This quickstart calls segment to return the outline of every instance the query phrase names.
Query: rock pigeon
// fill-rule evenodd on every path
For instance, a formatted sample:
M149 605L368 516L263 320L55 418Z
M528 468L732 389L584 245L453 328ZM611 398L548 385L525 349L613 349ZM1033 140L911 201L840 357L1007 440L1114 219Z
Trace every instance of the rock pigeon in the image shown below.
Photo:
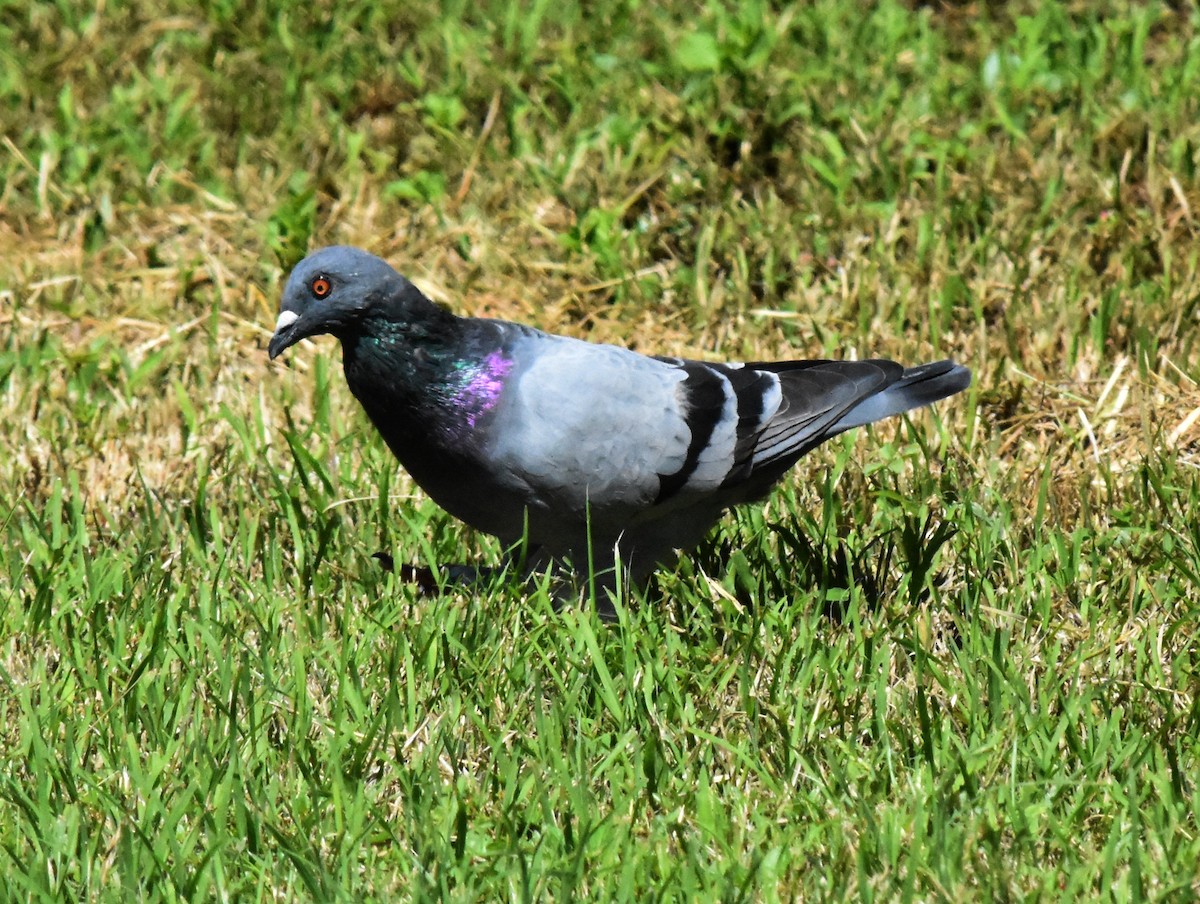
M718 364L672 357L650 357L624 348L553 335L514 322L457 316L433 303L386 262L358 248L337 246L317 250L296 266L286 284L276 328L268 349L271 360L302 338L328 333L340 340L347 384L391 450L423 490L453 516L515 548L523 540L528 570L553 563L578 576L605 575L611 588L620 562L625 581L642 582L655 568L698 543L727 508L761 498L807 451L843 431L935 402L969 387L970 370L947 360L909 368L888 360L839 361L815 360Z

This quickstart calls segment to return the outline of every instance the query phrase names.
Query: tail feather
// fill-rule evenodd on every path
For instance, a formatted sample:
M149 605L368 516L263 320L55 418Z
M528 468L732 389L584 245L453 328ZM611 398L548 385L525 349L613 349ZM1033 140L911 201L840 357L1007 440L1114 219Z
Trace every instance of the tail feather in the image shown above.
M864 399L849 410L830 429L829 436L917 408L928 405L966 389L971 383L970 369L947 360L905 369L901 377L881 391Z

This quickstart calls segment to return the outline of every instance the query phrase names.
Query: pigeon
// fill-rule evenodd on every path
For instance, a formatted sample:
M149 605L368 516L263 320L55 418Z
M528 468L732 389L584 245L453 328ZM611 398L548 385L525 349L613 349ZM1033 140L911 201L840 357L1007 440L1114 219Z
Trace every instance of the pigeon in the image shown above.
M272 360L301 339L330 333L340 341L347 385L400 463L431 498L454 517L522 552L527 572L550 566L575 578L602 577L605 587L644 583L655 570L698 544L727 509L763 498L806 452L847 430L930 404L968 388L970 370L949 360L907 368L890 360L717 363L641 354L625 348L546 333L511 321L458 316L431 301L385 261L356 247L332 246L313 252L295 267L286 284L268 354Z

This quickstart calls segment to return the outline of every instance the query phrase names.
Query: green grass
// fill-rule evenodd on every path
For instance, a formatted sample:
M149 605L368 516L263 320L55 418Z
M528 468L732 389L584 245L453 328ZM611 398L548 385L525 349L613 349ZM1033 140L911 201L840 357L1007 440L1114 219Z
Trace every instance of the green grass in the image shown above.
M1200 427L1197 220L1200 203L1200 20L1182 4L695 4L341 4L176 4L167 12L137 0L126 4L33 3L0 11L0 674L0 879L9 899L622 900L1191 900L1200 894ZM414 490L348 395L332 339L306 344L272 367L264 352L285 270L309 248L338 241L378 251L450 306L661 353L723 358L846 355L960 359L976 372L971 392L906 420L842 436L808 458L766 504L738 512L610 626L584 608L556 612L545 590L505 582L424 599L377 565L377 550L409 563L497 562L498 545L461 527Z

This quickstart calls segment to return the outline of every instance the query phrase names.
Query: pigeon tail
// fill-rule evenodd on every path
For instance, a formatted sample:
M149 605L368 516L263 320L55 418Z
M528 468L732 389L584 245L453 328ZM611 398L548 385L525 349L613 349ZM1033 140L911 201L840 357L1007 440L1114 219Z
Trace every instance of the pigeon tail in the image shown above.
M829 436L917 408L929 405L966 389L971 383L970 369L947 360L905 369L900 378L881 391L864 399L853 407L832 426Z

